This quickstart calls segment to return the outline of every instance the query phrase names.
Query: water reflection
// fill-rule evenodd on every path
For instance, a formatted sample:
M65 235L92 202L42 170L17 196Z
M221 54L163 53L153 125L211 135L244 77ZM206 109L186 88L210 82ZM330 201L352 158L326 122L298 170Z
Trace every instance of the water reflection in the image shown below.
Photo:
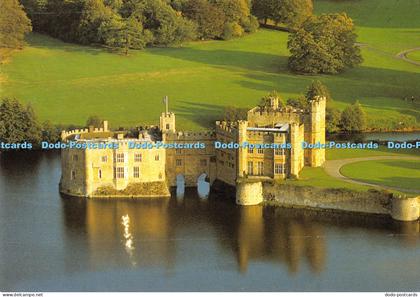
M0 287L9 290L27 291L108 290L114 291L163 290L249 290L253 291L288 290L362 290L418 290L419 266L417 262L420 243L419 222L400 223L387 218L340 213L324 213L313 211L263 207L239 207L225 197L211 193L207 199L200 199L196 189L186 189L184 198L125 200L93 200L59 196L57 187L60 177L60 159L58 154L29 152L10 157L0 153Z
M200 175L197 180L197 192L199 197L205 199L203 198L207 198L210 192L210 183L205 179L208 179L207 175L204 173Z
M135 249L133 241L134 238L130 231L130 218L128 214L123 216L122 216L121 220L124 228L124 232L123 236L124 236L123 240L125 248L126 251L129 256L130 261L133 266L135 266L136 262L133 256L133 253Z
M178 174L176 177L176 196L178 199L182 199L184 197L185 189L185 178L182 174Z
M89 258L90 268L97 269L111 265L124 266L126 262L133 266L155 266L162 267L169 271L175 266L178 250L189 244L190 237L184 238L183 234L188 234L192 226L199 228L201 236L211 236L212 240L218 241L225 253L233 252L237 270L242 273L247 273L250 263L255 263L268 261L286 267L290 275L297 275L302 267L308 267L313 274L318 274L325 270L327 263L327 247L325 227L332 224L342 229L344 237L347 230L358 228L377 233L393 234L404 244L415 247L418 243L418 222L406 223L397 223L384 217L370 217L341 214L326 214L305 210L293 210L260 206L240 207L212 196L207 200L202 200L195 193L195 189L190 189L182 200L177 199L105 200L89 200L74 198L64 198L64 213L73 213L65 216L68 229L85 230L89 247ZM188 248L191 252L200 254L193 243Z

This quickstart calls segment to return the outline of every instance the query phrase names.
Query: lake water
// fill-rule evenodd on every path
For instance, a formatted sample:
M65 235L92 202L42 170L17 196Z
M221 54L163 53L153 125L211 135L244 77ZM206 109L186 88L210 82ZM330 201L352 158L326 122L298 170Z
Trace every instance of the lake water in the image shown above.
M142 200L90 200L59 196L58 189L60 174L60 154L31 152L0 156L0 291L188 291L420 291L420 251L419 222L400 224L386 218L324 213L268 207L240 207L220 197L199 198L195 191L188 192L181 198Z

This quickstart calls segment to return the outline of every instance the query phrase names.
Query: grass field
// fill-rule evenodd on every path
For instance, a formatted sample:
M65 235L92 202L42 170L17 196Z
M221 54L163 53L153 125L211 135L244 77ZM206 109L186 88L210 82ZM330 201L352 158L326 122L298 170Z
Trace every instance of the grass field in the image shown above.
M303 186L311 186L319 188L342 188L354 190L359 191L366 191L372 188L371 187L357 184L350 183L334 178L330 176L325 172L323 168L317 167L319 168L304 167L299 176L299 180L285 180L284 183L289 184Z
M410 160L378 160L372 161L359 162L346 165L341 168L340 172L344 175L348 177L362 181L376 184L415 190L420 190L420 161Z
M220 118L224 106L253 107L263 95L276 88L285 98L297 96L304 91L313 79L320 79L328 86L334 99L334 105L341 109L356 99L360 100L368 114L370 127L399 128L400 124L420 126L420 102L413 103L402 100L404 96L420 95L420 67L395 59L395 54L402 50L419 46L420 20L416 13L420 9L418 0L362 0L336 1L318 0L315 4L316 12L346 11L355 19L360 42L366 44L362 50L365 61L362 66L336 76L310 76L294 75L287 70L287 33L264 30L237 40L196 42L185 45L181 48L156 48L143 51L133 51L128 57L107 52L102 49L68 44L42 35L32 34L28 39L28 47L14 55L10 62L2 65L0 97L13 96L32 104L42 120L49 119L55 123L70 124L84 124L88 116L95 114L109 119L112 126L158 123L159 114L163 109L162 96L170 95L170 107L177 115L177 127L181 129L198 129L211 126L214 120Z
M416 156L420 157L420 151L417 149L388 149L384 146L380 146L379 149L326 149L326 159L329 160L345 159L350 158L372 157L375 156Z
M414 51L409 53L408 53L407 57L411 59L412 60L420 62L420 51Z

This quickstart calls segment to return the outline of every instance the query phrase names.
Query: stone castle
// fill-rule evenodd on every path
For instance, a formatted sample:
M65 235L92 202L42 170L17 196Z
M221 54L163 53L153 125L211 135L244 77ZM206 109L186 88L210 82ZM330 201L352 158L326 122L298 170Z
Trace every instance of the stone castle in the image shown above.
M216 121L214 130L199 132L176 131L175 114L167 109L160 115L160 125L140 129L134 134L121 131L110 131L106 120L101 128L89 128L62 132L62 140L82 148L77 149L69 148L62 149L62 175L60 183L60 191L65 194L86 197L116 197L169 196L169 188L175 186L181 181L188 187L196 186L198 177L205 176L211 185L216 179L237 188L237 204L256 204L261 195L253 191L253 183L268 180L298 178L303 166L317 167L323 165L325 158L325 149L319 148L302 149L302 142L325 144L325 117L326 99L318 96L309 102L309 107L305 110L288 107L280 107L278 97L269 97L264 103L248 111L246 120L230 121ZM229 144L248 144L237 148L215 146L215 142ZM166 147L161 144L179 144L190 149ZM108 147L99 149L84 148L92 145Z

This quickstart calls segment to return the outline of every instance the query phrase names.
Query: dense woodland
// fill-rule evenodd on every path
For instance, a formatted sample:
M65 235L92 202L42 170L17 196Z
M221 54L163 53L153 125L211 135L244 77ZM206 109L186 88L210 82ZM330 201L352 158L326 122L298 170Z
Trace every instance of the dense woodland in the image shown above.
M0 48L22 48L25 42L25 35L32 30L58 38L65 41L89 45L99 45L121 50L128 54L129 49L142 49L149 46L157 46L162 47L178 45L185 41L200 39L215 39L226 40L255 32L260 23L265 24L269 21L277 25L286 26L290 33L288 45L291 55L289 59L289 67L292 71L300 73L337 73L363 62L357 45L353 22L345 13L314 16L312 0L131 0L20 0L2 0L0 4ZM29 139L35 142L40 139L58 139L58 129L47 122L39 124L30 106L24 106L14 99L3 99L0 108L0 140L14 142ZM328 106L327 113L328 131L333 132L338 130L359 131L365 129L365 116L359 103L355 103L341 112ZM315 97L311 92L327 97L331 101L328 90L319 82L315 82L309 89L305 97L286 100L288 104L305 110L309 98ZM224 117L240 118L243 112L228 107Z
M130 49L141 49L151 46L164 47L178 45L188 40L207 39L216 39L227 40L257 31L260 22L265 25L269 21L286 27L290 32L288 47L291 53L289 60L289 68L296 73L324 73L333 74L362 63L360 51L356 44L356 36L353 21L345 13L340 13L317 16L313 14L313 0L155 0L20 0L3 0L0 5L0 47L22 47L24 43L24 35L32 30L66 41L89 45L102 45L112 49L122 50L127 54Z

